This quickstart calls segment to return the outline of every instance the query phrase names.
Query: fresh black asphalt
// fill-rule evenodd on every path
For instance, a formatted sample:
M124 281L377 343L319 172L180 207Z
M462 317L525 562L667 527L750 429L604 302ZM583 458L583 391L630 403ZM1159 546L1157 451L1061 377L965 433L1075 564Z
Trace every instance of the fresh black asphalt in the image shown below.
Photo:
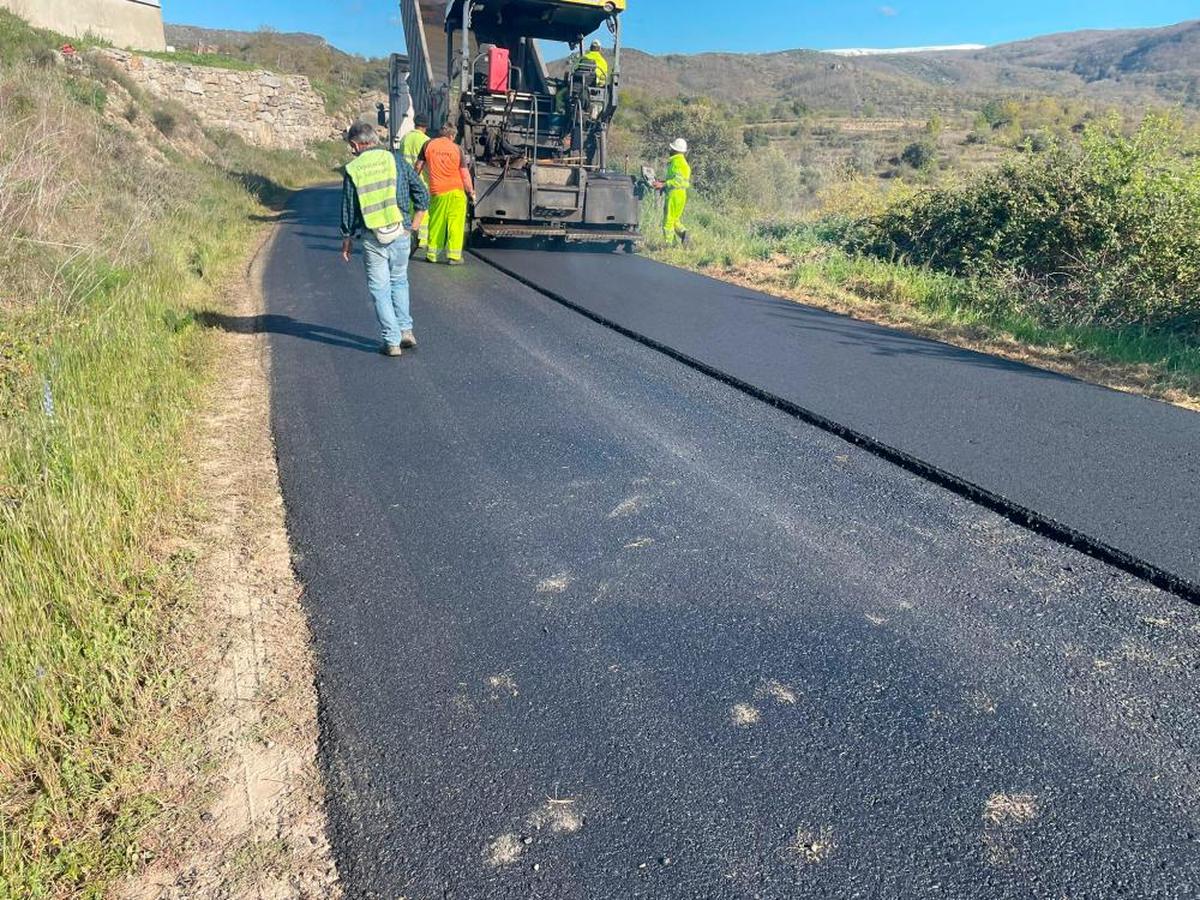
M895 452L919 470L926 468L1024 519L1029 512L1052 530L1177 585L1185 595L1200 600L1200 415L1176 407L1091 385L1063 376L837 315L632 256L488 249L480 255L547 291L704 366L811 414L814 418Z
M395 361L379 356L359 258L346 267L337 259L336 193L310 190L295 198L266 265L267 314L253 324L271 333L273 419L290 532L315 637L331 837L347 897L494 898L1196 897L1200 878L1200 607L1048 539L575 313L476 261L458 270L413 263L414 305L421 348ZM852 335L829 335L853 354Z

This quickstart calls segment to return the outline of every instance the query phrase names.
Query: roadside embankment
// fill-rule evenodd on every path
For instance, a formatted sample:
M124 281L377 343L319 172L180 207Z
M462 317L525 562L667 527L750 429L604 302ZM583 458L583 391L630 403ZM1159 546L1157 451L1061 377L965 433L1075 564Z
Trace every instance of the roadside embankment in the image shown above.
M199 527L206 504L195 426L227 349L197 321L196 310L220 308L229 284L241 277L274 202L289 188L327 176L328 166L309 156L254 151L233 137L206 133L185 110L142 93L117 73L90 60L62 60L52 52L62 39L0 12L0 698L0 896L98 896L112 878L138 865L143 830L162 816L166 803L151 777L169 757L181 758L206 724L209 690L186 647L213 637L189 627L200 609L196 564L208 551Z

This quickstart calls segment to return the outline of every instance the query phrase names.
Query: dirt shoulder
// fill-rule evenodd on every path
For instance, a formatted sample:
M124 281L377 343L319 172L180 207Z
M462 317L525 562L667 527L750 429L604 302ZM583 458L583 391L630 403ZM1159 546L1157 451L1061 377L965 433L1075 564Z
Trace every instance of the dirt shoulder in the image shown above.
M203 722L187 724L196 736L189 750L154 777L167 813L145 843L146 866L115 889L112 895L130 900L169 898L324 898L341 896L326 833L324 790L317 763L317 706L311 638L292 567L269 419L269 360L265 336L248 327L218 332L219 373L199 422L194 450L203 505L197 528L197 613L180 641L182 652L195 655L193 684L185 688L204 710ZM250 323L262 312L262 267L272 239L269 233L225 304L231 318Z

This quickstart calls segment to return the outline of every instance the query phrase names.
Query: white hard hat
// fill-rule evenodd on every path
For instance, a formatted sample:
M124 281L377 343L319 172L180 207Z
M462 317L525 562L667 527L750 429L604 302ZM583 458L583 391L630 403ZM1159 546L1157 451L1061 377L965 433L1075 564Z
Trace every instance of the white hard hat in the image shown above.
M686 154L688 151L688 144L686 140L682 138L676 138L670 145L671 150L676 153Z
M597 39L598 40L593 40L590 46L592 50L602 50L602 45L601 41Z

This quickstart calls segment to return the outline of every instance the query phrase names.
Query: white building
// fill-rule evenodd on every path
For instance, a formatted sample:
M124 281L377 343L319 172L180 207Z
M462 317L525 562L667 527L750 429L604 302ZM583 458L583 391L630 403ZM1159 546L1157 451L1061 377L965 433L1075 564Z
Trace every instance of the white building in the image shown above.
M165 50L161 0L0 0L0 6L11 10L35 25L75 37L91 34L124 48L154 50Z

